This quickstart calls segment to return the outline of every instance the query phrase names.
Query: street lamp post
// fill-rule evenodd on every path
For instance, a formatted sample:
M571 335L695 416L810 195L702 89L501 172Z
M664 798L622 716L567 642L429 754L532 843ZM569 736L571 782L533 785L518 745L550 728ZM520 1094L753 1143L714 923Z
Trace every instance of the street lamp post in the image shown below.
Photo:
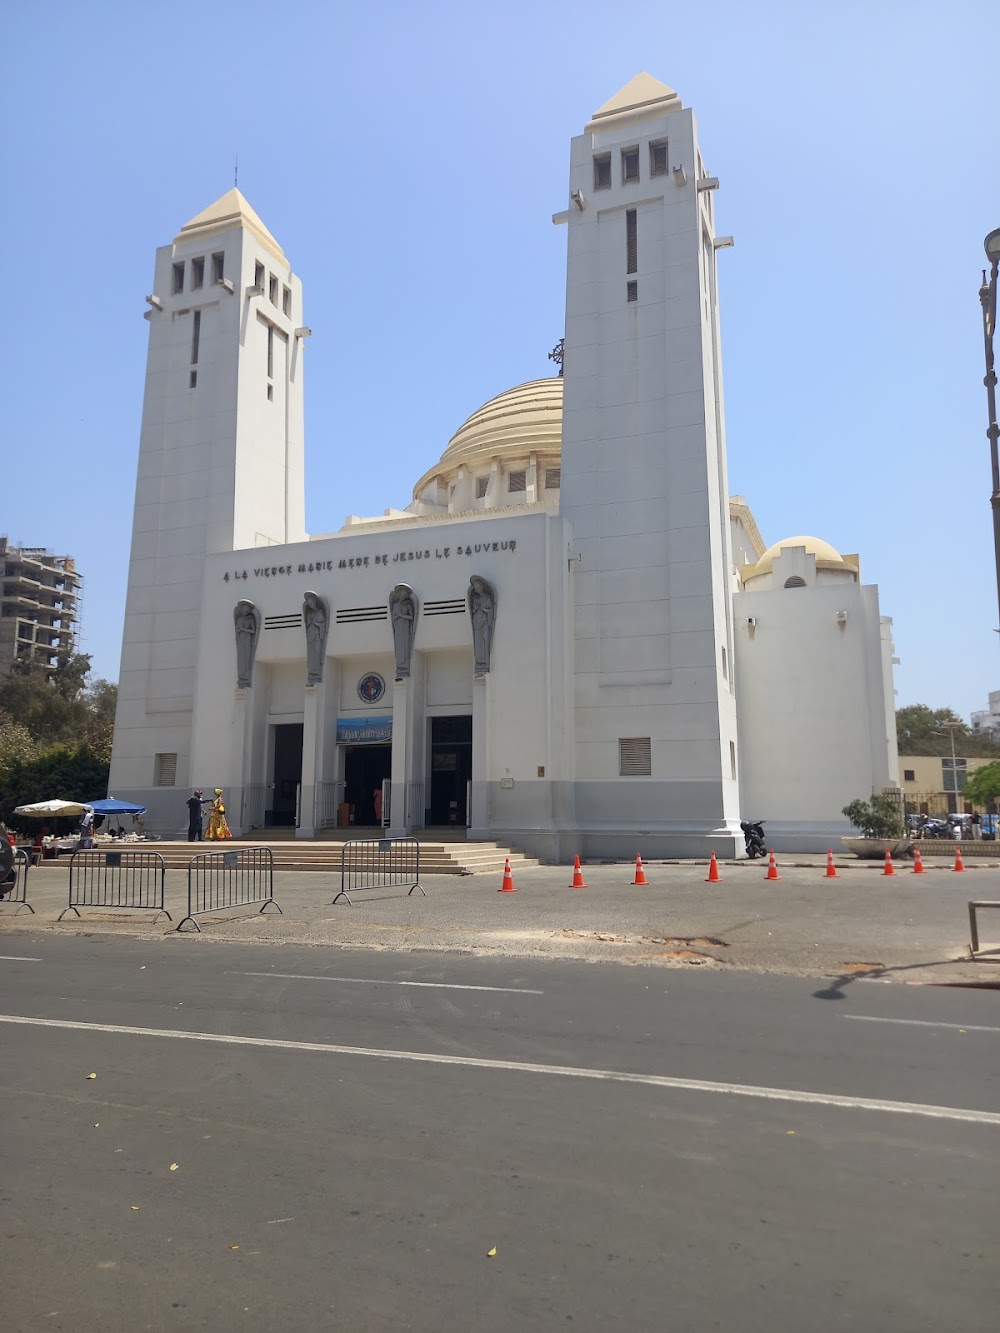
M998 605L1000 610L1000 459L998 455L998 441L1000 430L997 419L996 391L997 377L994 362L994 336L996 327L998 270L1000 266L1000 227L990 232L985 238L984 247L990 266L990 278L983 270L983 281L979 294L982 308L986 370L984 381L987 390L989 423L987 433L990 444L992 476L991 502L993 519Z

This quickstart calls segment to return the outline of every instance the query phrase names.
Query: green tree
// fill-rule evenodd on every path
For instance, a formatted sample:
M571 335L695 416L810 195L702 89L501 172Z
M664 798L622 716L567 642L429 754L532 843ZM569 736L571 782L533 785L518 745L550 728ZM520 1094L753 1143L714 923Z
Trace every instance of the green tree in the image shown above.
M968 776L962 795L964 799L978 806L984 806L993 801L1000 799L1000 759L977 769Z
M1000 756L1000 744L987 737L972 732L950 708L932 709L922 703L898 709L896 713L897 740L899 754L950 757L952 742L949 732L954 729L954 750L957 757L973 757ZM959 724L952 728L947 724Z

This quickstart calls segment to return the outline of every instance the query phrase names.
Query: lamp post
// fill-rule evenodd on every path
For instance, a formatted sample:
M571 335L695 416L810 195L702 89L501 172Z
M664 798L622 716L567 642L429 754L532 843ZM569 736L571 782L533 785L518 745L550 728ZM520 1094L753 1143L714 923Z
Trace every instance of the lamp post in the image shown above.
M986 370L984 381L987 391L989 420L987 434L990 443L992 479L991 508L992 506L997 582L998 605L1000 609L1000 460L998 456L998 440L1000 429L997 419L996 391L997 377L994 362L994 336L996 327L998 270L1000 266L1000 227L986 235L984 247L990 266L990 278L983 270L983 281L979 294L982 308Z
M961 814L959 807L959 792L957 778L957 769L954 737L956 728L964 730L964 722L945 721L941 725L947 729L947 733L942 730L933 730L933 734L941 736L948 734L950 738L951 755L953 782L953 788L955 795L956 814ZM994 514L998 511L994 507Z

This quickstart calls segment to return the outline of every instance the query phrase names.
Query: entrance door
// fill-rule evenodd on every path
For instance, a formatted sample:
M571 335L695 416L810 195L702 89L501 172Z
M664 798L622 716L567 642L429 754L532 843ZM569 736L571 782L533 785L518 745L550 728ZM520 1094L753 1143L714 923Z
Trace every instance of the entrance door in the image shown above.
M374 793L381 790L383 780L391 777L391 744L346 746L345 763L345 802L353 808L353 824L370 827L378 825Z
M431 766L430 823L437 826L465 826L467 785L472 773L472 715L431 718Z
M282 724L274 726L274 759L273 780L274 784L271 823L276 826L292 826L295 822L297 788L301 780L303 740L303 723L293 724Z

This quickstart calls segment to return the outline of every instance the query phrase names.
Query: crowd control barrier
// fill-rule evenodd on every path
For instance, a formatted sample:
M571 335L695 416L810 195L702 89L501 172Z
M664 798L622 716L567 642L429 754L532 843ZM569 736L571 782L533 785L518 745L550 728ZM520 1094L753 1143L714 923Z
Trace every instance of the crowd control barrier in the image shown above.
M30 861L28 856L23 849L17 848L14 853L13 866L16 876L14 883L9 892L0 897L0 905L17 904L17 911L12 914L17 916L22 908L26 908L34 915L34 908L27 900L27 884Z
M58 922L71 910L80 918L80 908L119 908L156 911L173 920L165 907L165 861L159 853L142 850L85 849L74 852L70 859L68 907L57 917Z
M188 913L176 928L183 931L189 922L200 933L197 917L209 913L261 903L260 914L271 904L281 914L282 910L273 897L273 857L270 847L252 847L205 853L194 856L188 863Z
M419 842L412 838L351 840L344 843L341 855L341 888L332 901L335 905L341 897L352 903L350 893L366 889L409 886L407 897L416 889L426 896L420 883L419 866Z

